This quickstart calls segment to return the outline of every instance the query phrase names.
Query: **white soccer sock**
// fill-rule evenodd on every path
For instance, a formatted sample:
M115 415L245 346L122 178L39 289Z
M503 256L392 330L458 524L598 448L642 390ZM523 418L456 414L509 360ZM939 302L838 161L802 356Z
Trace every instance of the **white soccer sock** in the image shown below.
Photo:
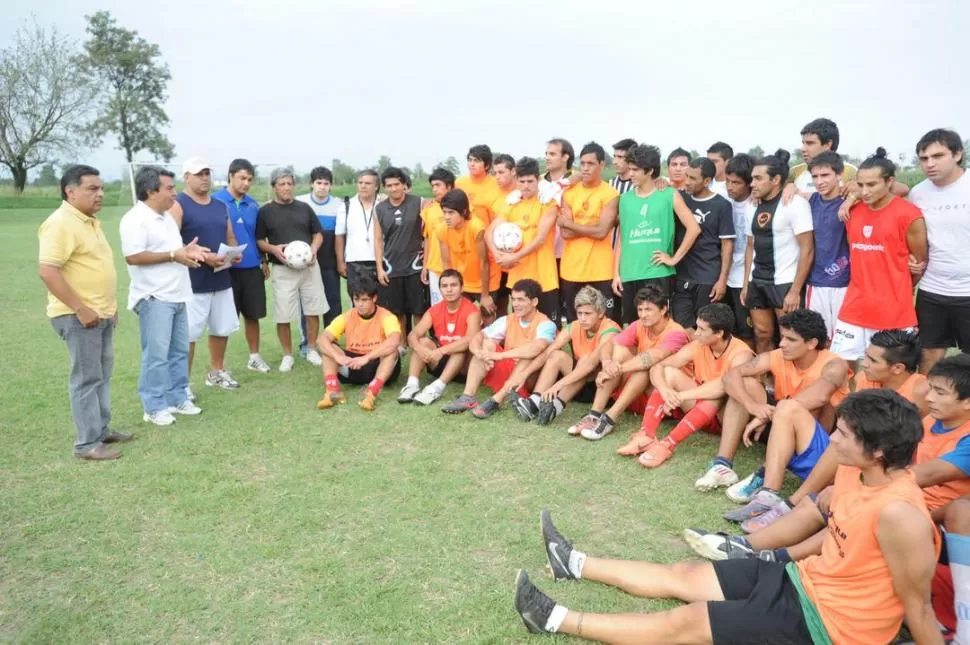
M406 386L420 387L420 385L419 378L414 376L409 376L406 383Z
M575 549L570 554L568 561L568 567L571 573L578 579L582 579L582 572L587 555Z
M445 390L446 384L440 379L436 379L430 386L434 390L439 393L439 394Z
M249 358L251 360L255 360L261 358L259 353L257 352L255 353L250 353Z
M955 642L961 644L970 643L970 620L966 619L970 605L970 536L950 533L946 533L945 537L953 582L955 606L957 621L956 638Z
M557 415L562 413L566 404L560 399L557 397L553 399L553 404L556 411Z
M541 398L538 394L534 393L529 396L529 400L533 402L537 407L539 406L541 402Z
M545 629L547 632L554 633L558 631L566 617L568 609L562 605L556 604L553 609L545 625Z

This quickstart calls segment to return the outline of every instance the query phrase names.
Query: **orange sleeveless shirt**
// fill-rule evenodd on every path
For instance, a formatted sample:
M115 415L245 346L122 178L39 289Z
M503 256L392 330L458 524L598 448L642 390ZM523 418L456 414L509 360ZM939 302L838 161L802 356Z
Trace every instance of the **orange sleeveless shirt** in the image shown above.
M770 370L775 380L775 398L779 401L793 397L822 377L822 371L827 363L839 357L828 350L819 351L814 363L805 370L799 370L793 362L784 360L781 349L777 349L770 352ZM831 405L836 406L849 394L848 379L832 393L830 400Z
M617 324L608 318L604 317L590 338L576 320L570 324L569 332L570 334L570 343L574 359L577 360L598 350L601 346L603 334L608 331L619 332L620 328Z
M651 329L638 321L634 323L638 327L636 328L637 340L637 352L642 353L656 347L668 335L679 332L686 336L686 332L682 326L677 323L672 319L668 319L667 323L663 330L655 336L651 333Z
M725 350L720 357L715 358L710 346L706 346L695 340L691 342L693 375L696 382L703 384L721 378L730 367L735 357L745 353L754 356L751 350L742 340L732 336Z
M891 642L898 632L904 618L904 608L895 591L889 569L878 543L878 526L880 509L890 502L899 500L907 502L918 508L932 527L933 521L911 471L900 473L893 481L877 487L863 486L858 468L840 466L835 477L835 488L827 530L820 555L811 556L796 563L806 593L813 602L832 642L841 645L868 645ZM940 537L934 527L935 548L938 556L940 549Z
M538 281L544 293L559 288L558 273L555 254L555 228L553 227L547 234L543 243L529 255L521 259L515 266L508 270L507 284L512 285L520 279L529 278ZM512 204L503 215L504 219L519 226L522 231L522 246L527 245L537 237L539 224L543 215L555 202L543 204L535 197Z
M955 449L960 440L970 434L970 421L945 433L933 433L931 430L936 421L933 417L928 416L923 420L924 432L923 438L919 443L914 461L915 464L925 464L940 458ZM965 477L957 480L922 489L926 504L932 509L939 508L960 497L970 494L970 478Z
M378 306L373 316L369 319L362 319L354 307L345 314L345 328L346 350L359 354L366 354L386 340L383 327L383 321L388 316L393 316L392 312Z
M926 377L921 374L915 373L910 375L907 380L895 391L909 401L915 404L914 393L916 386L921 384L926 381ZM855 391L859 391L869 389L882 389L882 383L875 381L871 381L866 377L864 372L860 372L855 379Z
M520 323L519 319L513 314L508 316L506 323L506 334L503 346L505 350L509 350L517 348L530 342L536 338L536 331L540 323L550 321L542 312L535 311L532 319L527 327L523 328Z

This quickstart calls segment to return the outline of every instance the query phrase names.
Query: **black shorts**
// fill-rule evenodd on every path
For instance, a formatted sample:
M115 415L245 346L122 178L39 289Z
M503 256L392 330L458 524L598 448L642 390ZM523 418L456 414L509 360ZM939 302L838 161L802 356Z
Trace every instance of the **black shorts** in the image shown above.
M784 299L791 287L791 283L778 285L760 281L752 280L749 282L746 300L746 304L749 310L756 309L774 309L779 310L784 308Z
M391 277L387 286L379 286L379 296L378 303L396 315L414 315L421 316L427 309L425 293L429 287L421 282L420 274L416 274L400 277Z
M939 349L957 347L964 352L970 351L970 297L960 297L939 295L919 290L916 302L920 341L924 348Z
M560 290L566 316L567 322L572 322L577 319L575 305L575 299L580 289L586 286L591 286L602 293L606 301L606 317L612 320L616 321L615 314L615 296L612 290L612 280L589 282L574 282L560 279Z
M648 285L654 285L660 287L669 298L670 293L671 281L669 277L652 279L636 280L622 283L623 290L621 310L623 321L617 321L624 325L635 322L638 318L635 301L636 292Z
M437 379L441 377L442 374L450 356L443 357L433 369L430 365L426 365L426 372ZM460 372L459 371L454 380L455 382L464 383L466 379L466 375Z
M710 294L713 288L712 284L702 284L675 278L673 293L671 297L671 317L679 324L686 329L696 327L697 312L703 307L711 303Z
M379 360L375 359L366 364L364 367L358 370L350 370L346 376L342 374L338 371L338 379L341 383L353 385L367 385L375 378L377 369L379 364ZM396 381L401 372L401 361L398 357L391 375L387 380L385 384L390 384ZM361 354L349 351L345 351L346 355L351 358L355 358L361 356Z
M748 308L741 304L740 294L741 288L728 287L727 302L731 306L735 316L735 327L733 335L743 339L748 339L753 338L753 327Z
M261 268L232 269L229 270L235 306L238 315L250 320L260 320L266 316L266 303L265 278Z
M377 281L376 270L376 263L371 261L369 262L346 262L348 296L352 288L361 277L366 275Z
M760 644L783 645L809 645L813 643L795 586L787 574L785 564L752 559L721 560L712 563L725 600L708 602L709 619L714 645L741 645Z
M538 310L545 315L558 327L560 319L560 289L541 292L538 304Z
M576 395L573 399L573 401L590 404L594 402L597 388L596 387L595 380L589 380L584 383L583 387Z

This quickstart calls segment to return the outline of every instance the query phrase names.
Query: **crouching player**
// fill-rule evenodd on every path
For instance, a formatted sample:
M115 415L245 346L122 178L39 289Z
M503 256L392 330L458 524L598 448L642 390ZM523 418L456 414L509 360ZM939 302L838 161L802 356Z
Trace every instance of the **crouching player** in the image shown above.
M752 359L755 355L744 342L732 335L736 316L729 305L714 303L701 308L697 314L695 339L677 352L652 368L650 374L654 389L648 400L640 430L629 443L616 451L621 455L640 455L639 463L646 467L657 467L669 459L677 445L698 429L711 428L727 399L721 378L728 369L739 366ZM664 416L675 410L682 410L685 414L675 428L661 441L656 440L657 430Z
M587 284L578 291L573 304L577 319L562 330L538 361L533 361L533 367L539 374L530 397L517 399L514 405L519 418L524 421L535 420L538 425L547 425L562 413L567 403L574 399L586 403L592 403L596 392L595 380L603 359L609 359L612 355L612 339L620 330L619 325L606 316L606 299L602 292Z
M330 323L317 340L322 358L322 367L325 390L323 398L317 403L317 408L321 410L330 408L345 401L340 384L367 385L366 390L358 404L363 410L372 411L375 407L376 399L385 383L393 383L400 373L399 350L401 332L400 323L395 315L378 305L378 286L376 280L369 276L363 276L349 285L354 308L345 314L341 314ZM345 350L338 345L339 340L346 336Z
M461 274L453 269L445 269L437 279L442 300L430 308L423 316L407 337L411 352L408 380L398 396L398 403L408 403L412 401L421 405L430 405L440 398L446 386L458 375L467 371L470 339L479 333L481 326L481 314L478 306L463 296L463 279ZM420 390L419 375L425 368L437 380Z

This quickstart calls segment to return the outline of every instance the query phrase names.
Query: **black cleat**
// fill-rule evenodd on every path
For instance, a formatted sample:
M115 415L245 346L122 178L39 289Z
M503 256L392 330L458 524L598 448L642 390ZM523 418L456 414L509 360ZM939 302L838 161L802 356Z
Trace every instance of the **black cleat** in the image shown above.
M554 580L558 581L565 580L575 580L576 576L569 570L569 562L573 549L572 544L562 536L553 524L550 513L547 509L543 509L540 514L540 526L545 549Z
M545 627L556 603L532 584L525 570L519 569L515 585L515 595L514 602L516 611L518 612L529 632L534 633L548 633Z
M544 426L549 424L559 416L553 403L542 401L538 409L538 412L535 417L536 424Z
M520 397L515 400L511 404L519 419L524 422L529 422L535 418L539 411L535 404L531 399L524 397Z

